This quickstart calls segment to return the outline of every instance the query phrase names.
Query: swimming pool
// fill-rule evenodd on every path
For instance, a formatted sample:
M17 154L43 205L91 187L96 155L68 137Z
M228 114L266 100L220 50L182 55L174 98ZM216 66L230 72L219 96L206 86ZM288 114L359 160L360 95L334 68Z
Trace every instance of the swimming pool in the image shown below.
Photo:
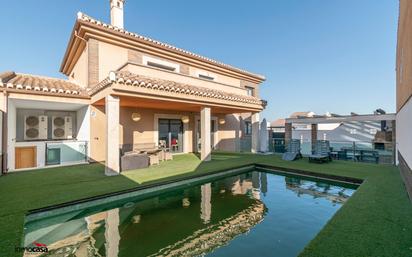
M110 257L121 256L197 256L201 255L220 256L296 256L316 235L333 215L349 198L356 191L356 186L332 183L321 180L310 180L302 177L255 171L252 171L227 177L171 188L158 193L154 192L117 200L98 205L65 207L64 211L26 217L24 240L24 246L32 246L39 243L47 246L47 252L43 256L106 256Z

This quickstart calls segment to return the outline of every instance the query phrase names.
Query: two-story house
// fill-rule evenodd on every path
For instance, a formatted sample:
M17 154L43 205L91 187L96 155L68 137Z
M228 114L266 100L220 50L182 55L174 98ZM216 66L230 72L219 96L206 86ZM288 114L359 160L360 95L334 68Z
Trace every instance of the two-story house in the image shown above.
M119 173L119 157L123 148L142 143L166 144L172 151L178 153L199 152L203 161L209 161L211 150L240 151L241 139L250 138L252 152L257 152L259 137L259 114L267 103L259 98L259 84L265 81L264 77L128 31L123 28L123 16L124 0L111 0L111 24L107 24L82 13L78 14L60 69L67 76L65 80L11 72L0 73L0 107L3 112L3 135L2 139L3 169L7 171L91 161L105 162L107 174Z

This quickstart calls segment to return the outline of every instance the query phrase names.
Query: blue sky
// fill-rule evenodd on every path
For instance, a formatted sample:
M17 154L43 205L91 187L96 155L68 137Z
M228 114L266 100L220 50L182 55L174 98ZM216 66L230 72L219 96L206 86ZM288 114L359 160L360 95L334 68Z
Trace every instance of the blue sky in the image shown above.
M295 111L313 111L320 114L328 111L342 114L351 112L368 113L379 107L391 112L395 111L395 64L398 0L267 0L253 1L239 0L177 1L129 0L125 6L125 28L130 31L145 35L238 67L265 75L268 80L261 86L261 97L270 103L262 116L270 120L286 116ZM58 77L64 77L58 71L78 10L103 21L109 22L109 0L43 0L39 1L25 0L17 1L3 1L0 19L2 34L0 53L0 71L9 70Z

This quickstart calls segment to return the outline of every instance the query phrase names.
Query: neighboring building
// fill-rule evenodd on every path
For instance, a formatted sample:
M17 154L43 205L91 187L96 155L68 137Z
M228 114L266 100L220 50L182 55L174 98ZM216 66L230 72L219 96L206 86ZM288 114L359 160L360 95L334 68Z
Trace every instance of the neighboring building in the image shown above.
M200 152L202 160L209 161L211 148L229 151L240 151L242 142L249 141L250 151L257 152L259 139L259 114L267 103L259 98L259 84L266 80L263 76L248 72L158 41L127 31L123 27L123 0L111 0L111 24L107 24L81 13L77 17L60 69L69 78L65 80L10 72L0 73L0 103L3 114L3 136L2 140L3 170L7 171L91 161L105 162L107 174L117 174L119 170L119 156L122 149L130 149L136 144L158 144L162 141L175 152Z
M400 0L400 8L398 30L397 55L396 66L396 93L397 113L396 122L397 144L398 161L412 200L412 137L411 133L412 129L412 14L412 2L409 0Z
M304 154L309 154L311 150L312 136L312 132L315 124L316 140L328 140L335 149L339 149L343 147L349 147L354 143L360 147L374 149L382 151L386 149L387 155L393 156L394 144L392 129L393 125L391 121L395 119L395 114L386 114L383 110L379 109L372 114L368 115L360 115L353 113L347 116L328 113L324 115L317 115L312 112L303 112L293 113L288 119L278 119L271 123L272 136L274 148L281 149L280 145L283 143L286 144L286 128L288 122L294 122L290 127L291 139L297 139L301 140L302 146L302 150ZM393 159L386 158L385 162L393 162Z

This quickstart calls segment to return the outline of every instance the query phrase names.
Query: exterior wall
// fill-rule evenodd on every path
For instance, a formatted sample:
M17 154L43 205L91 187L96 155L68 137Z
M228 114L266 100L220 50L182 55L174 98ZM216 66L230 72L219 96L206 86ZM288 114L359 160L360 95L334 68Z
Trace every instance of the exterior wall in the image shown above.
M398 150L409 167L412 167L412 129L411 131L412 125L412 100L411 98L397 114L396 125L397 147Z
M128 50L124 48L102 42L98 42L99 48L99 63L98 65L99 69L98 73L100 73L98 77L100 81L108 77L110 71L116 70L126 63L128 60L129 55L128 54Z
M87 66L88 80L88 87L91 87L99 82L100 82L99 77L99 43L98 41L94 39L90 39L88 43L88 52L87 50L88 56Z
M84 87L87 87L88 83L88 48L86 47L83 51L79 59L75 65L69 77L68 76L69 81L73 82L80 85Z
M398 29L397 62L396 60L397 86L397 111L400 111L401 109L412 96L412 2L409 0L400 0L400 9Z
M154 143L158 144L157 118L164 118L179 119L184 115L188 115L190 120L188 124L184 124L184 152L195 152L197 151L195 126L199 113L194 113L153 109L140 109L128 107L120 107L120 144ZM238 114L222 115L212 115L212 118L216 119L225 117L226 123L222 125L217 125L218 130L215 139L216 148L223 151L239 151L239 139L243 133L240 130L240 119ZM104 132L105 130L105 113L103 106L91 106L91 129L90 156L92 160L100 162L105 160L105 145L106 141ZM141 116L141 120L135 123L131 118L132 112L138 112Z
M95 84L108 76L109 72L117 70L128 62L131 63L122 68L133 73L141 75L189 84L201 87L205 87L242 95L246 95L245 86L255 87L255 96L259 97L259 85L255 83L249 82L215 72L187 65L173 60L167 59L151 54L144 53L134 50L127 49L122 47L99 41L90 38L88 49L88 82L89 86ZM177 65L179 72L169 72L156 68L146 66L144 62L145 58L154 58L162 61L166 61ZM83 58L80 58L75 66L76 71L72 70L76 73L79 73L79 69L85 66ZM207 74L215 77L215 81L210 81L198 78L199 74ZM96 73L98 74L96 79Z
M200 87L205 87L211 89L219 90L235 94L246 95L246 90L240 87L240 83L236 86L222 84L211 81L206 80L195 77L184 75L175 72L165 71L160 69L139 65L129 64L122 69L137 74L150 77L159 78L166 80L168 80Z
M24 129L17 125L17 121L18 115L16 106L12 99L8 100L7 115L7 165L8 171L15 171L15 148L19 147L36 146L36 168L46 167L46 143L52 142L56 143L60 142L67 143L67 148L74 144L77 140L82 141L90 141L89 126L89 118L88 105L76 111L77 115L76 114L77 120L72 124L75 126L74 133L77 134L77 139L60 141L60 140L53 141L53 140L30 141L26 141L16 142L18 137L16 133L18 129ZM65 162L63 157L61 165L69 164L73 164L73 162ZM43 112L40 109L39 112Z

